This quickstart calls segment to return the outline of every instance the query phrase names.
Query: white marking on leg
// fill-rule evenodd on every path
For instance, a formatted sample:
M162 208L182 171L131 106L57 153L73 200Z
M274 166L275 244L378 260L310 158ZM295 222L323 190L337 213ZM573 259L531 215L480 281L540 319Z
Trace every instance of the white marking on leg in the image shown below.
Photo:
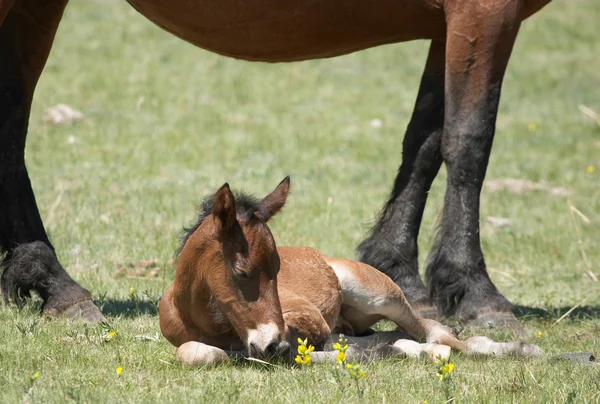
M537 358L543 355L543 350L536 345L524 343L521 341L497 342L482 336L470 337L466 342L466 353L476 355L492 355L496 357L501 357L506 355L513 356L520 358Z
M408 357L419 358L423 355L426 354L432 362L438 359L448 359L450 355L451 349L449 346L432 343L419 343L415 341L406 339L400 339L393 344L393 346L403 351Z
M195 341L191 341L183 344L177 349L177 358L182 363L189 366L213 364L220 362L227 361L228 357L227 353L223 350L219 348Z
M252 345L261 352L259 353L264 353L266 349L271 343L279 341L280 336L281 334L279 329L274 322L270 322L266 324L259 324L256 329L252 329L248 331L247 345L249 349Z
M361 310L366 314L381 314L378 309L383 306L388 302L387 296L374 293L357 277L355 273L344 265L336 262L329 262L330 267L334 270L342 289L343 303Z

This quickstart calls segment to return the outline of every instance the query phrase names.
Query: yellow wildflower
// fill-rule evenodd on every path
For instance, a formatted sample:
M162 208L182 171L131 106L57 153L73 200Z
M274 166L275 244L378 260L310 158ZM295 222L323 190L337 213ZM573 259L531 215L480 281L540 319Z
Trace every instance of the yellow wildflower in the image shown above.
M450 362L448 362L444 359L440 359L442 360L438 360L434 363L437 365L437 372L436 372L440 382L443 382L450 378L455 368L455 367L454 363Z
M454 370L454 364L451 362L443 366L442 367L442 372L445 374L449 374L453 372Z
M115 370L117 374L119 374L120 375L123 371L123 367L119 365L120 366L117 366Z
M587 172L590 173L590 174L595 172L595 168L594 167L590 165L590 166L587 167Z
M346 356L344 352L343 351L339 351L337 355L336 363L340 363L345 362Z
M343 345L339 343L335 343L333 346L334 350L340 351L341 352L345 352L347 350L348 346L347 344L343 344Z
M133 285L131 285L129 291L130 296L134 296L135 294L135 289Z
M304 366L310 364L312 360L309 354L315 350L314 346L308 344L308 340L307 338L303 340L301 338L297 338L298 346L297 350L298 354L295 358L295 362Z
M310 355L307 355L303 356L297 355L295 358L295 362L302 365L307 365L311 363L312 361Z
M40 375L40 373L41 372L37 371L35 373L28 375L29 378L31 382L32 382L37 379Z
M543 334L541 331L538 331L537 336L538 338L542 338Z
M535 132L537 128L537 125L534 123L530 123L528 126L528 130L531 132Z

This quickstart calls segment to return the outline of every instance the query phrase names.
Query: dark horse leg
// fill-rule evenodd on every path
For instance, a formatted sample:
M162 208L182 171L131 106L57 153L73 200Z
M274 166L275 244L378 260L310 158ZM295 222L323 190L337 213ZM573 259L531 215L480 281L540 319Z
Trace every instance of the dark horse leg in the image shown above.
M381 270L400 286L411 305L424 317L435 317L437 313L419 276L417 239L428 192L442 162L440 143L443 128L444 112L445 42L432 41L412 117L407 129L403 143L402 163L395 181L392 193L369 237L362 242L358 248L361 261Z
M73 318L80 317L91 322L101 321L103 317L99 310L93 305L89 292L77 284L62 267L46 234L37 206L25 165L24 152L31 103L36 84L44 66L67 0L20 0L15 3L0 0L0 7L5 8L0 14L6 15L0 26L0 254L4 253L2 264L1 288L5 298L22 304L24 298L29 297L31 291L37 291L44 301L43 310L45 314Z
M481 249L479 225L480 195L492 146L503 77L521 21L520 0L507 0L500 2L482 2L476 1L458 2L446 10L447 19L445 116L441 150L448 171L447 188L444 201L444 212L428 266L427 273L429 290L438 307L446 314L456 315L464 321L477 325L493 324L519 328L519 324L512 313L512 306L498 291L489 278Z

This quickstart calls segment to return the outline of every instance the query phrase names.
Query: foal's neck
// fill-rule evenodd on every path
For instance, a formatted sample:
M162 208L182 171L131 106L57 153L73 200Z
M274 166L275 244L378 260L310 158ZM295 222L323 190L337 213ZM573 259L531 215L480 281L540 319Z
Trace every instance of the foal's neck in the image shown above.
M184 314L204 335L213 336L230 333L233 328L218 306L216 299L216 291L222 283L226 281L226 270L221 245L199 228L190 238L182 251L177 270L174 284L176 305Z

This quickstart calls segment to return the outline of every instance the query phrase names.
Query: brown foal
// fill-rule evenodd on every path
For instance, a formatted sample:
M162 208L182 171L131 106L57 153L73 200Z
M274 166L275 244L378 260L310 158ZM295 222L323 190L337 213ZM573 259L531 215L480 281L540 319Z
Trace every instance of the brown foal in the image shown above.
M314 345L325 346L333 332L343 332L350 336L362 334L378 321L386 318L397 324L401 332L376 334L369 337L369 341L390 342L393 346L386 354L416 356L424 352L432 357L448 357L451 348L470 354L498 355L511 354L520 357L535 357L542 353L537 346L517 342L498 343L484 337L474 337L464 341L458 340L449 328L434 320L422 318L411 308L400 288L387 276L366 264L327 256L309 247L278 247L266 222L284 206L289 189L289 176L277 186L274 191L259 201L244 195L234 197L227 183L205 202L197 225L190 229L179 256L174 284L162 296L159 309L161 332L177 348L179 360L189 364L208 364L228 359L228 351L244 351L252 357L285 356L290 346L289 341L296 341L297 337L306 338ZM314 352L315 360L333 360L329 352Z

